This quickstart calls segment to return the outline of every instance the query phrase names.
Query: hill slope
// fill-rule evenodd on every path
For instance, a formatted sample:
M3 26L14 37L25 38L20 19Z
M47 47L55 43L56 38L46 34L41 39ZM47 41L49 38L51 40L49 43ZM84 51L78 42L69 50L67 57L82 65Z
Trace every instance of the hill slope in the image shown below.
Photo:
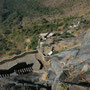
M87 14L89 17L90 15L90 0L0 0L0 56L8 54L7 53L7 51L10 55L14 54L18 54L23 51L25 50L28 45L26 42L28 40L26 40L27 38L31 39L32 36L36 36L37 37L40 32L45 32L50 31L57 30L60 25L67 26L68 22L64 21L65 19L61 20L52 21L53 19L58 18L64 17L66 16L83 16ZM37 44L37 39L35 38L33 43L32 41L32 43ZM72 22L72 17L70 19L68 18L65 20L69 21L71 19Z
M32 17L34 16L49 15L62 14L66 13L65 14L73 13L72 14L74 13L75 14L83 14L87 13L90 9L90 0L13 0L15 1L11 0L0 0L0 15L4 18L10 14L15 13L13 12L18 12L22 15L24 16L28 16Z

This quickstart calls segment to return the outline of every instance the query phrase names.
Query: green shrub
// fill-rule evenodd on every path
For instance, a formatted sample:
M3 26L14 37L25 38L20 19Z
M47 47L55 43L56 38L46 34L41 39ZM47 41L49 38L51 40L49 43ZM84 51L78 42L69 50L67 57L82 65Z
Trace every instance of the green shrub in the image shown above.
M31 41L28 47L31 48L33 49L31 50L35 50L37 48L38 42L38 36L36 35L37 36L33 36Z
M57 54L59 52L55 50L54 50L52 55Z
M64 33L59 37L64 38L68 38L73 37L75 36L71 33L68 33L66 32Z
M56 36L61 36L61 34L60 33L56 33Z
M48 44L43 44L42 47L48 46Z
M15 55L13 54L18 55L22 52L20 51L22 50L14 49L8 54L11 55Z
M48 19L47 21L44 17L42 20L42 23L48 23Z
M58 90L68 90L68 88L67 84L63 83L58 87Z

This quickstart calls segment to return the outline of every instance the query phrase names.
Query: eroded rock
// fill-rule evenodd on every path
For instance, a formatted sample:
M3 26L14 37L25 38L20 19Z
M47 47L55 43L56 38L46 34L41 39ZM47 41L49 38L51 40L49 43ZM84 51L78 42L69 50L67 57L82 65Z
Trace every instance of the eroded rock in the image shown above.
M51 59L51 66L53 70L53 72L54 70L57 75L58 73L59 75L60 71L62 71L64 66L67 64L67 59L69 62L70 58L71 60L73 56L74 57L77 55L78 51L79 50L73 50L69 51L65 51L57 54Z
M53 70L54 70L57 75L55 79L54 83L52 87L53 90L57 90L57 88L59 84L60 83L64 83L62 82L70 84L79 85L77 86L72 86L68 89L73 90L88 90L88 89L90 86L90 54L89 56L90 52L90 48L89 50L90 42L90 30L88 30L86 34L82 43L82 45L79 52L77 51L76 53L74 49L74 51L64 51L64 53L60 53L54 57L51 61L51 66ZM66 63L65 59L66 55L70 55L70 57L72 56L76 56L73 60L70 58L69 59L67 63ZM64 64L65 63L63 66L61 66L63 65L59 63L61 62L62 60ZM68 70L63 70L66 69Z

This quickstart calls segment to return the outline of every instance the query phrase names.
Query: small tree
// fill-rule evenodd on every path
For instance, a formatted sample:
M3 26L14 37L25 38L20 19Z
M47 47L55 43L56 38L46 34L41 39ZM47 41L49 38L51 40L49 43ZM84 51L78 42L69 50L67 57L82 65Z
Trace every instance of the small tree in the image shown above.
M42 23L48 23L48 19L47 21L44 17L42 20Z

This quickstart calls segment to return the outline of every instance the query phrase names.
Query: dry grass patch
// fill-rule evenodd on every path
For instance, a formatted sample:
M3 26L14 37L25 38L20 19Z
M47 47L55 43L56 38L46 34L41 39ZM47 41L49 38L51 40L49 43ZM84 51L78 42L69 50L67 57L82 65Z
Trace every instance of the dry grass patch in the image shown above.
M46 81L48 76L48 73L46 71L42 76L41 80Z

